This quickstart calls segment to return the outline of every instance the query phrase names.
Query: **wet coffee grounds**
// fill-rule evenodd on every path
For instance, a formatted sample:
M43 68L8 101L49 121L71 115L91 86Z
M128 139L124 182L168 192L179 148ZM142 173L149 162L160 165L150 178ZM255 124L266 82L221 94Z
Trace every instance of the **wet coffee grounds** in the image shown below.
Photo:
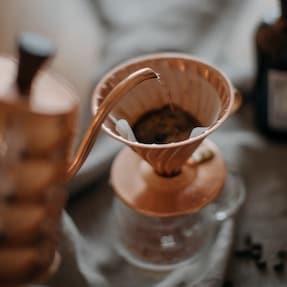
M151 111L145 114L137 121L133 127L133 131L137 140L142 143L147 144L165 144L173 142L177 142L182 141L188 139L193 128L202 126L201 125L198 120L197 120L190 114L179 107L175 105L166 105L159 109Z

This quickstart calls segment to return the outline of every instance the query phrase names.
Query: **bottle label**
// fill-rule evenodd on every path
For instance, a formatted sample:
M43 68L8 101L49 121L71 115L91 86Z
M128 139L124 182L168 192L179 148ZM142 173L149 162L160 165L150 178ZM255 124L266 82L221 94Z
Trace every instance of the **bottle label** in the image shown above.
M268 95L268 123L271 128L282 130L283 129L287 129L287 72L283 71L275 70L271 70L268 74L268 84L269 88Z

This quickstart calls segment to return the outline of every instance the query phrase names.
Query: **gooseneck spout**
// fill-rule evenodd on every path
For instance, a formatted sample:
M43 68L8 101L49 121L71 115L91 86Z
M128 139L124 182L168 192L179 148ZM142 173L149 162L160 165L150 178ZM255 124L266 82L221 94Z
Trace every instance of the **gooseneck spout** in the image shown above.
M90 124L79 147L71 161L68 168L67 172L67 176L68 180L72 178L78 171L86 159L95 142L100 129L101 125L115 105L119 102L122 97L126 95L128 91L132 89L139 84L144 81L155 78L158 78L158 74L150 68L143 68L134 72L117 84L110 93L105 99L99 107Z

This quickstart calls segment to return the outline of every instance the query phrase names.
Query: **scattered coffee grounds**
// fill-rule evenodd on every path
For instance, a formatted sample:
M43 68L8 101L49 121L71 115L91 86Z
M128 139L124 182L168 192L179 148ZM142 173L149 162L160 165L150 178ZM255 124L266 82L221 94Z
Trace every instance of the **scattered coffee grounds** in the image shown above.
M145 114L137 121L133 127L134 134L137 140L142 143L149 144L155 143L156 144L165 144L173 142L177 142L182 141L188 139L193 128L197 127L201 127L201 124L190 114L185 111L179 107L175 105L167 105L159 109L151 111Z
M262 257L263 251L263 247L261 243L257 242L255 242L250 234L246 234L243 238L243 240L245 247L242 249L237 250L235 251L235 255L238 257L249 259L253 259L256 263L262 261L261 259Z
M235 256L240 258L243 260L252 260L259 271L264 272L268 269L268 263L263 257L263 251L264 249L262 244L258 242L254 242L251 236L251 235L248 234L243 237L244 248L236 250L235 252ZM275 254L277 258L276 257L276 262L274 263L272 267L275 273L279 275L285 271L285 262L287 259L287 251L283 249L279 249Z

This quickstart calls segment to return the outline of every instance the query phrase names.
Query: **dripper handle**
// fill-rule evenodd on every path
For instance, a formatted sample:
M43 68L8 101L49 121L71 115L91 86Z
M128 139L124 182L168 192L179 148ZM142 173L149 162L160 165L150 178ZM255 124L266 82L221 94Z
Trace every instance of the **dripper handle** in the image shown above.
M240 92L235 88L234 89L234 102L230 112L231 115L237 112L237 110L241 107L242 103L242 96Z
M33 80L35 76L41 67L49 58L55 54L55 47L48 39L37 34L31 33L26 32L21 34L18 40L19 63L17 76L16 81L17 86L19 91L21 95L25 96L29 96Z

